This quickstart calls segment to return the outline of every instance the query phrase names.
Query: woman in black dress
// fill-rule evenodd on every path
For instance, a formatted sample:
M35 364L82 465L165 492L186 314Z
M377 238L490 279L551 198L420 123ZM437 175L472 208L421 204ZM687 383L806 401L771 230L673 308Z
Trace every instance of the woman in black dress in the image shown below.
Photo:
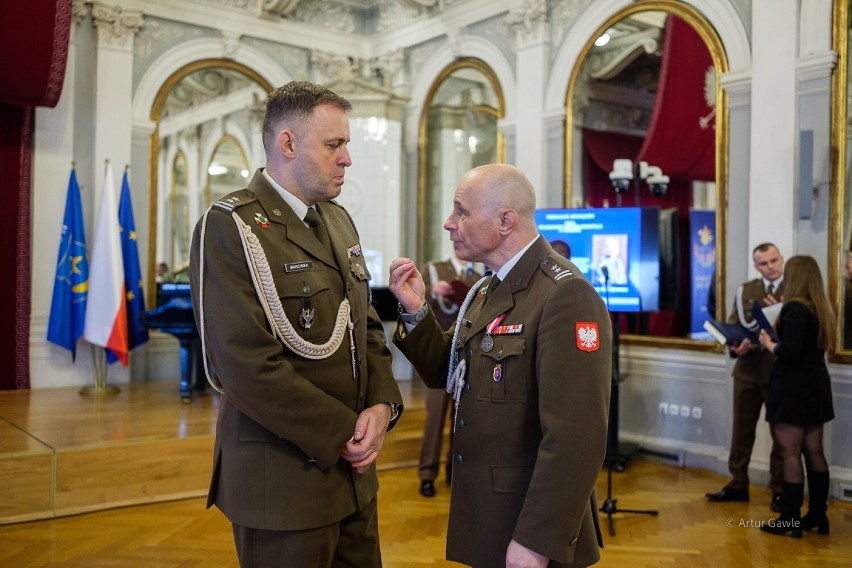
M773 534L789 534L800 539L804 530L817 528L819 534L829 534L829 523L826 515L829 480L828 465L823 449L823 425L834 418L830 380L824 353L835 341L835 318L823 288L823 282L817 262L811 256L795 256L786 261L784 272L785 291L784 304L776 324L777 342L765 331L761 331L759 338L762 347L774 353L776 357L771 373L766 417L782 450L783 460L783 490L781 516L760 529ZM802 453L806 459L809 493L809 509L805 517L800 516L805 474L802 464Z

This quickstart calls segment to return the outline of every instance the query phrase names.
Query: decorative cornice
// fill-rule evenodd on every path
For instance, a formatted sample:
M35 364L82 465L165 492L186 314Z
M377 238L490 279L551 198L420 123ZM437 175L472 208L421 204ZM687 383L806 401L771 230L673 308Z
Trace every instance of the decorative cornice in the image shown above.
M607 80L616 76L638 57L643 54L659 54L661 47L660 40L661 30L653 29L647 34L636 35L630 43L614 44L612 49L593 49L585 63L589 68L589 76L594 79Z
M720 83L723 89L728 93L729 99L729 108L733 109L738 107L749 106L751 103L752 77L750 71L731 71L721 74Z
M240 46L240 34L223 30L222 33L223 57L231 59L235 59L236 54Z
M72 17L75 24L79 24L85 19L87 15L86 0L73 0L72 7Z
M275 17L285 18L291 15L296 9L298 7L301 0L262 0L261 5L259 6L262 15L274 16Z
M134 35L143 25L143 18L141 12L125 12L120 6L109 6L96 2L92 6L92 15L98 34L98 45L103 45L122 48L131 49Z
M439 4L438 0L397 0L398 4L406 8L418 10L425 10L434 8L438 6Z
M829 79L837 63L838 57L836 52L832 51L828 51L821 53L808 55L797 58L796 65L797 77L800 82L822 79Z
M311 51L311 64L313 68L316 82L325 84L333 80L344 80L352 78L355 74L355 61L351 58L347 56L318 50Z
M462 29L458 28L448 31L447 36L449 49L454 58L458 58L462 56L462 43L465 33Z
M514 30L518 41L523 44L531 43L543 40L545 36L546 25L547 21L547 4L546 0L523 0L522 5L517 8L513 8L505 18L505 22Z
M403 71L405 66L405 57L403 48L399 48L389 52L372 58L370 62L371 66L380 73L383 78L382 85L386 88L392 88L394 84L394 77L399 73Z

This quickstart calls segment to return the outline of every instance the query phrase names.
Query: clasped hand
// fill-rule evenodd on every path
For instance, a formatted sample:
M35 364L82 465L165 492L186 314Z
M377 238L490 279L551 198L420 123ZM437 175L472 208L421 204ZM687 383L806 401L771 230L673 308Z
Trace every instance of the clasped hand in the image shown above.
M380 403L362 411L356 422L353 436L346 444L341 452L341 456L352 464L353 469L358 473L364 473L376 459L383 446L384 438L391 418L391 410L388 404Z

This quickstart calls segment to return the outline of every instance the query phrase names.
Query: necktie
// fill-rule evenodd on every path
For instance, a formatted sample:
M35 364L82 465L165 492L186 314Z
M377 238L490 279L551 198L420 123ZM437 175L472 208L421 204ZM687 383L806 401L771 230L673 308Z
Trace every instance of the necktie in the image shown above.
M333 253L327 230L318 213L314 208L309 207L304 219L305 223L309 226L316 237L328 252L333 255Z
M486 303L493 295L501 281L495 273L489 281L487 285L486 293L485 298Z
M770 282L767 287L767 294L769 295L773 294L775 287L774 283L772 282Z

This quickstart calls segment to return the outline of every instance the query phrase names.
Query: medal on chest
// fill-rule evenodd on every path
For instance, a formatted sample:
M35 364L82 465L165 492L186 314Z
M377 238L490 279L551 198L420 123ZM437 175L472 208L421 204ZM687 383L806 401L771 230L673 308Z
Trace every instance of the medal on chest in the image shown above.
M482 341L481 346L482 351L487 353L491 351L494 346L494 342L493 338L491 334L495 327L499 325L501 321L505 318L505 313L499 315L486 326L486 334Z

